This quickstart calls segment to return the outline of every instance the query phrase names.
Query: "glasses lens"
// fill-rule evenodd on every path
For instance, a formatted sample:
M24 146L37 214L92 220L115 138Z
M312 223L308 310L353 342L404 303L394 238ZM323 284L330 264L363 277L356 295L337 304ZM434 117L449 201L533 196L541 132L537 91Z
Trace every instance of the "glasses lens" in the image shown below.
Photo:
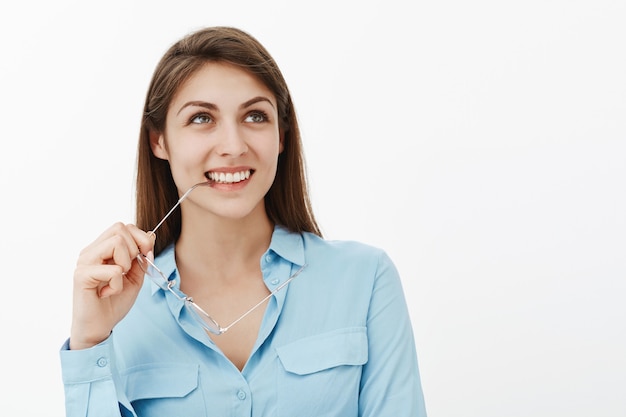
M182 297L175 292L171 287L170 283L165 276L152 261L141 254L137 256L137 260L141 268L144 272L152 281L163 289L171 292L178 298L184 302L186 309L194 319L206 330L217 335L222 334L224 331L215 320L198 306L189 298Z
M136 256L136 259L138 264L144 273L147 273L147 270L149 266L148 261L144 255L140 254Z
M144 255L140 254L137 257L138 263L145 274L147 276L157 285L164 289L168 286L167 280L161 271L147 258Z
M193 318L202 325L205 329L214 334L218 335L224 332L219 325L215 320L192 301L188 299L184 301L187 309Z

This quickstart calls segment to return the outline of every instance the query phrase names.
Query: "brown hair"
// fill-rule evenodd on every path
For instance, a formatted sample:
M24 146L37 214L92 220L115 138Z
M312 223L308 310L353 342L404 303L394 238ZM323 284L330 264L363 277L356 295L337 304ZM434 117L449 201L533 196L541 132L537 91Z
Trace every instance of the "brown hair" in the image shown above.
M189 34L168 49L156 67L147 93L141 125L138 149L136 189L136 224L143 230L151 230L178 200L179 196L167 161L154 157L150 145L150 132L164 132L166 116L170 104L176 92L183 83L207 62L226 62L247 70L265 84L276 97L278 108L279 126L284 139L284 149L279 156L277 172L274 182L265 197L265 208L271 221L294 232L311 232L318 235L322 235L314 217L308 194L305 164L297 118L288 88L280 70L265 48L252 36L238 29L230 27L210 27ZM180 235L182 218L177 209L159 229L155 246L155 256L168 245L176 241Z

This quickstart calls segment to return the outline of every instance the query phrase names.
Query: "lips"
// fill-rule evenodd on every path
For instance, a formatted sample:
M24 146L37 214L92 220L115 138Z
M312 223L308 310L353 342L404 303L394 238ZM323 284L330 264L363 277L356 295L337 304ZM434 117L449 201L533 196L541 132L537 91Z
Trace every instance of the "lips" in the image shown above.
M238 183L245 180L249 179L253 172L250 169L233 172L220 172L208 171L205 175L208 179L213 181L217 183L227 184L231 184Z

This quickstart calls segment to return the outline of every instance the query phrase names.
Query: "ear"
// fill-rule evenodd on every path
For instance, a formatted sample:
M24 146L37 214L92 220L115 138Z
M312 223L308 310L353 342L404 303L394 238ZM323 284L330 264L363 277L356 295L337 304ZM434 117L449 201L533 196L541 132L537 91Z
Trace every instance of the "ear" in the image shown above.
M284 139L285 135L283 130L281 129L279 132L279 154L283 152L284 148Z
M158 159L168 160L169 156L165 144L164 134L154 131L150 131L149 135L150 139L150 145L153 153Z

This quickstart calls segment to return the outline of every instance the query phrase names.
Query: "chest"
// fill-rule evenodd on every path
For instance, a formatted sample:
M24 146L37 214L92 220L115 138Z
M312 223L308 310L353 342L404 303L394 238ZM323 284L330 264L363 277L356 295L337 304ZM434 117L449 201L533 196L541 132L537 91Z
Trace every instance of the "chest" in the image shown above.
M266 308L267 300L260 305L252 310L242 310L238 317L231 319L227 322L217 322L224 326L230 326L226 332L218 335L207 332L208 335L224 355L241 371L250 357L253 348L256 342ZM226 316L218 311L217 316ZM239 321L233 324L234 319ZM243 318L240 314L246 314ZM229 313L228 316L235 317Z
M179 415L180 410L185 410L186 415L202 416L223 415L270 415L279 417L356 416L362 367L367 360L366 328L350 328L317 334L279 346L273 344L260 350L260 354L243 373L224 367L220 361L208 359L206 349L192 349L189 356L181 356L175 359L175 363L159 364L157 369L144 366L132 367L132 374L126 375L128 379L127 386L133 390L129 394L129 398L138 415Z
M259 279L261 285L250 286L229 291L217 289L213 291L193 291L199 295L194 296L194 302L213 318L226 332L219 334L215 334L207 331L207 335L225 356L241 371L247 362L257 340L268 302L266 298L269 292Z

